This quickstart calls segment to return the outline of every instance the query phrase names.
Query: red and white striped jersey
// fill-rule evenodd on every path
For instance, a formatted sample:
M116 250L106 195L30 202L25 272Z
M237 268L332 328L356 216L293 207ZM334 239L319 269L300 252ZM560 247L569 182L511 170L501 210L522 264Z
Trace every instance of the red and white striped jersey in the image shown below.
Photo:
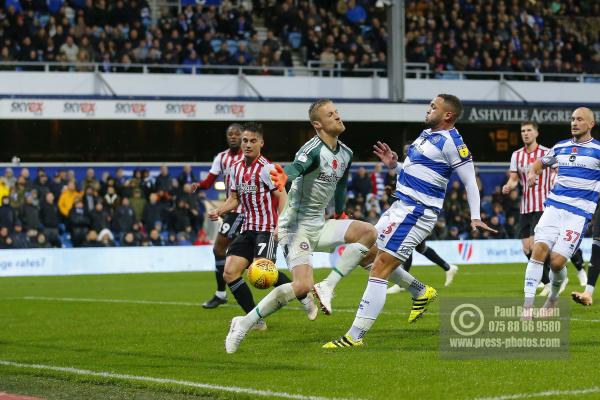
M230 185L231 191L237 193L239 201L242 206L244 215L244 223L242 227L242 231L246 231L273 232L276 226L278 216L276 202L273 196L272 192L275 188L269 173L274 167L265 157L259 156L255 161L246 166L245 158L233 164Z
M534 212L542 212L544 203L547 198L552 185L555 172L553 168L544 168L538 179L537 185L530 187L527 186L527 174L530 168L536 160L546 155L549 149L539 144L536 149L528 153L524 147L513 152L511 158L510 171L518 174L522 189L522 195L520 207L520 213L523 214Z
M236 153L228 149L217 154L214 159L209 173L217 176L222 174L226 188L226 197L228 197L230 193L230 181L231 169L232 165L243 158L243 152L240 148ZM241 205L233 211L237 213L242 213Z

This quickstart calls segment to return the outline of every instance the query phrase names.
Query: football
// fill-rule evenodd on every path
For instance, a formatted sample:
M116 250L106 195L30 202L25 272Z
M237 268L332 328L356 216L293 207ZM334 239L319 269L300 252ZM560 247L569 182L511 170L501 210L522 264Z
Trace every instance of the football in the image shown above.
M278 270L275 264L270 259L257 259L248 267L247 273L248 281L255 287L259 289L266 289L274 285L278 278Z

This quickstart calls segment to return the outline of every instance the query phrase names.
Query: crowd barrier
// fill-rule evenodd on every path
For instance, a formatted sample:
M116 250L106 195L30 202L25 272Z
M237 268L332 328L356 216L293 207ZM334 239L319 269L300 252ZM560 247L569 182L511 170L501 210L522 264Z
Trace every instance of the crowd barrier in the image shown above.
M18 276L71 275L192 271L214 271L214 259L211 246L190 246L168 247L127 247L105 248L41 249L0 250L0 277ZM468 265L510 263L527 263L526 259L522 252L520 240L479 240L477 241L430 241L426 243L451 264ZM314 259L314 268L326 268L336 264L343 249L341 245L333 254L316 253ZM591 239L584 239L581 246L585 260L589 260L591 253ZM431 265L432 263L420 254L415 252L413 265ZM278 251L277 265L281 268L287 267L280 247Z

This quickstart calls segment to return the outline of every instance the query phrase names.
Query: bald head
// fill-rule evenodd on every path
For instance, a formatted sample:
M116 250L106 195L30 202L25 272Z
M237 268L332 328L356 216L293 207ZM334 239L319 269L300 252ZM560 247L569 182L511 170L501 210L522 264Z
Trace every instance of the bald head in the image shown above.
M579 141L583 141L591 139L591 131L595 125L595 116L592 110L586 107L579 107L573 112L571 120L571 132L575 140Z

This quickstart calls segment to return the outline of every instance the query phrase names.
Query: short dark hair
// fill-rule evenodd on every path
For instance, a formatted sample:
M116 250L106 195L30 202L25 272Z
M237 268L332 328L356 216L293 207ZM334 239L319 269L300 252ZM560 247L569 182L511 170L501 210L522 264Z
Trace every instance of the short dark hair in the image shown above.
M317 113L320 108L326 104L333 102L329 99L318 99L310 105L308 113L310 121L316 121L317 119Z
M234 130L232 129L243 131L243 128L241 124L237 123L233 123L229 125L226 131L227 133L230 130Z
M461 100L456 96L449 94L438 94L437 97L443 98L445 106L447 105L451 112L455 114L454 122L459 119L463 111L463 106Z
M536 122L532 121L525 121L520 124L521 128L527 125L531 125L536 131L539 130L538 124Z
M247 131L253 132L257 134L260 138L263 138L263 125L257 122L247 122L249 123L245 123L242 127L242 132Z

